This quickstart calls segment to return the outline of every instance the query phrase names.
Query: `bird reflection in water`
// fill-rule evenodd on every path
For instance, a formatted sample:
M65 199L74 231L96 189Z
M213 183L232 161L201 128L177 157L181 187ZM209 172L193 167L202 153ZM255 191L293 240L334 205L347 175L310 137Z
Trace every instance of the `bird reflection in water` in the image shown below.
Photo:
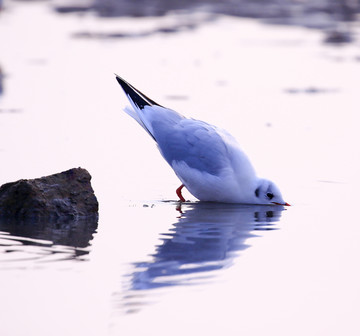
M138 302L145 299L145 292L152 289L184 285L192 285L211 281L215 275L217 271L231 266L238 252L249 247L246 242L248 238L258 236L260 230L271 230L276 229L275 223L279 221L284 207L276 206L224 204L200 202L198 203L184 203L176 209L181 213L176 223L174 223L169 233L161 234L161 244L157 246L150 262L141 262L133 264L134 270L129 276L128 290L123 298L123 304L126 308L128 313L137 311L144 302Z

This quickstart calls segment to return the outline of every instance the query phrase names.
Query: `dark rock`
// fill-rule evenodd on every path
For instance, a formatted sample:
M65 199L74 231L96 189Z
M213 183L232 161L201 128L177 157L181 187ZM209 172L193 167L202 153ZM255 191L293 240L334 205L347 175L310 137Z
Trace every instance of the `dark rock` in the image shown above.
M21 180L14 182L5 184L0 187L0 218L11 218L25 220L36 220L43 219L47 220L64 219L78 219L98 216L98 203L90 182L91 177L87 170L80 168L74 168L64 172L40 178L28 180Z

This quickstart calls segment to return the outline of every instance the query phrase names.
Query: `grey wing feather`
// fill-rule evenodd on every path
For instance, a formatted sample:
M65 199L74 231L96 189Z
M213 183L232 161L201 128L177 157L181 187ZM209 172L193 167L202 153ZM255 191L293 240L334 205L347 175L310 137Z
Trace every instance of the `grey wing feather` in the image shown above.
M190 167L201 171L205 171L213 175L217 175L221 169L225 166L228 161L228 152L226 143L215 127L204 122L191 119L183 119L171 128L167 127L170 125L160 122L152 123L154 134L161 152L166 161L171 165L173 161L183 161Z

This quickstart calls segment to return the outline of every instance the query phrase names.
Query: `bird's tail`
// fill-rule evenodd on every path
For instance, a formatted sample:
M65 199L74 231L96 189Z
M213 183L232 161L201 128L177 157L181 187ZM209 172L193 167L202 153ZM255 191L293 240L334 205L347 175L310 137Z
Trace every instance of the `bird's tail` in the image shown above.
M147 125L146 121L142 116L142 112L147 106L151 107L152 106L161 106L146 96L123 79L120 76L116 75L116 79L124 91L132 106L127 106L124 110L127 114L137 121L156 142L156 140L151 130L151 126Z
M127 105L124 109L125 114L126 113L138 122L141 127L156 141L153 135L149 129L144 123L140 117L140 111L138 111L138 108L132 104L132 107L128 106Z

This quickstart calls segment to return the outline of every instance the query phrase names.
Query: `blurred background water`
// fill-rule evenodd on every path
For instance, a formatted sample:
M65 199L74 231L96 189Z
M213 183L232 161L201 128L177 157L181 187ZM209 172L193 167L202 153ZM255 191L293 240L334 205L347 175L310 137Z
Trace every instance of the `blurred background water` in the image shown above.
M24 178L34 178L81 166L91 173L93 186L100 205L99 221L36 223L0 221L0 335L141 335L147 333L165 334L252 335L358 335L360 331L357 321L360 305L360 274L358 264L360 230L356 214L359 183L360 157L358 148L360 55L359 22L360 3L356 0L272 0L244 1L81 0L25 1L4 0L0 4L0 184ZM128 101L113 77L115 71L151 98L188 116L207 121L230 131L239 141L260 175L275 180L292 208L198 203L190 194L184 194L189 201L181 205L176 202L175 190L180 183L158 152L151 138L121 110Z

